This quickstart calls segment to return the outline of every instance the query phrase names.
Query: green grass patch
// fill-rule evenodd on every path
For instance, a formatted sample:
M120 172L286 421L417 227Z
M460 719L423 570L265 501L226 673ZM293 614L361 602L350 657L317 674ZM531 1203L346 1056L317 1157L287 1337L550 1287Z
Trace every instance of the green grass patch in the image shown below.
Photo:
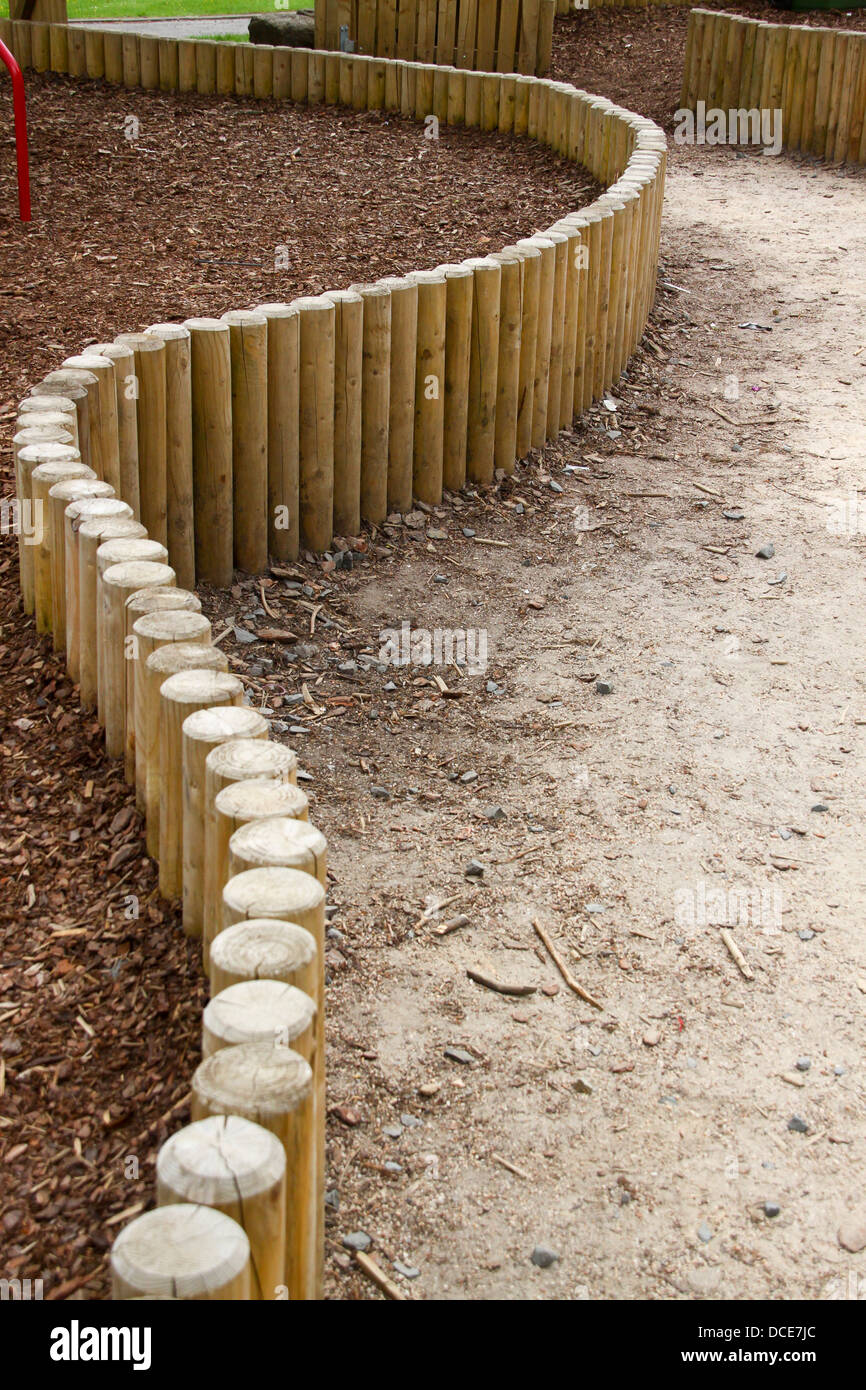
M278 9L271 0L269 4L264 0L68 0L68 15L70 20L82 19L191 18L217 17L231 14L274 13L313 7L313 0L290 0ZM8 0L0 0L0 16L8 17L9 11Z

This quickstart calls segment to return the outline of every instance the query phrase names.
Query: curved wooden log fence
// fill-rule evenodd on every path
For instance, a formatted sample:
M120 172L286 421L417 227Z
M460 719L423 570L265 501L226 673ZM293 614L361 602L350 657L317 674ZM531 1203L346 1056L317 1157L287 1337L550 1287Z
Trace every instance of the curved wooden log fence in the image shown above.
M125 335L49 374L20 406L16 452L18 502L44 504L38 546L21 545L23 601L79 683L81 705L99 711L110 755L124 759L165 895L183 902L184 930L200 939L213 994L203 1024L205 1058L193 1077L193 1125L164 1144L158 1167L160 1205L122 1230L112 1255L114 1297L310 1299L321 1297L324 1238L324 916L327 846L296 783L297 756L269 740L267 723L244 703L190 588L197 578L229 585L234 563L261 569L269 552L285 558L330 544L336 508L342 526L410 507L413 494L432 505L470 478L483 483L556 435L615 382L640 339L654 296L666 155L665 136L652 122L571 86L526 75L435 69L425 64L333 53L158 40L65 25L0 26L0 36L54 71L137 85L391 110L423 122L435 100L441 120L496 128L539 141L587 168L608 190L593 205L498 253L312 298ZM135 412L123 407L130 373L139 380Z

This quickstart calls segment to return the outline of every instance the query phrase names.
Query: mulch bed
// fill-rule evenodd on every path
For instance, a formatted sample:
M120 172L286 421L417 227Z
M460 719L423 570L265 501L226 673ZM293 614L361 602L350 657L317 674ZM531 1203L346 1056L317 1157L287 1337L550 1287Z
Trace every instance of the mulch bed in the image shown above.
M17 400L48 369L85 344L152 323L310 293L493 250L590 200L600 191L587 174L537 146L475 131L442 130L439 141L424 140L420 125L379 115L132 92L27 74L35 221L25 229L15 220L14 163L8 143L0 174L0 254L5 270L0 328L0 421L4 443L4 494L11 494L10 438ZM117 765L106 761L96 720L81 714L65 670L20 611L15 540L7 536L0 564L0 806L0 1137L6 1192L0 1223L0 1269L6 1278L42 1278L47 1299L108 1297L107 1250L124 1221L153 1202L155 1153L165 1136L187 1120L189 1079L199 1059L201 1010L206 997L198 947L183 937L178 911L158 898L155 867L146 856L141 823ZM288 269L274 270L276 247L288 248ZM130 116L139 121L137 140L126 140Z
M689 6L651 6L646 9L591 9L557 19L553 44L552 76L606 97L657 122L668 131L672 129L674 112L679 108ZM735 5L709 3L702 7L775 23L866 30L866 11L827 11L803 12L780 10L769 4L749 1Z

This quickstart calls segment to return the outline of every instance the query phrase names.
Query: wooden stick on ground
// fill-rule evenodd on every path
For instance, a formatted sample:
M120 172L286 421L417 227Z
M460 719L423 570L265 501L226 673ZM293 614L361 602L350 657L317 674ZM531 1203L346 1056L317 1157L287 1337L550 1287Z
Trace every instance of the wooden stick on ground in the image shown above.
M589 994L575 979L554 946L549 936L537 919L533 919L533 927L546 948L569 988L586 1002L599 1010L603 1010L603 1005Z
M739 947L728 930L722 929L720 933L721 938L731 956L739 968L745 979L750 980L754 980L754 975L743 954Z
M408 1301L405 1295L396 1284L380 1267L372 1258L360 1251L355 1251L355 1258L362 1271L372 1280L387 1297L395 1301Z
M469 978L476 983L490 990L504 995L524 997L532 995L536 992L536 987L531 985L515 985L504 983L471 968L467 968L466 973Z

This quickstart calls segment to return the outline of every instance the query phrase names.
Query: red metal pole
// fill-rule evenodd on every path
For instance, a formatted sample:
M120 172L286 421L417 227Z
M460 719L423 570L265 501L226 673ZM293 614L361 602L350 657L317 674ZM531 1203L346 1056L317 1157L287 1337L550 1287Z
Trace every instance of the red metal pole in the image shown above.
M0 40L0 57L8 69L12 78L19 195L19 213L21 221L30 222L31 216L28 147L26 121L26 107L24 82L20 67L12 54L4 43Z

